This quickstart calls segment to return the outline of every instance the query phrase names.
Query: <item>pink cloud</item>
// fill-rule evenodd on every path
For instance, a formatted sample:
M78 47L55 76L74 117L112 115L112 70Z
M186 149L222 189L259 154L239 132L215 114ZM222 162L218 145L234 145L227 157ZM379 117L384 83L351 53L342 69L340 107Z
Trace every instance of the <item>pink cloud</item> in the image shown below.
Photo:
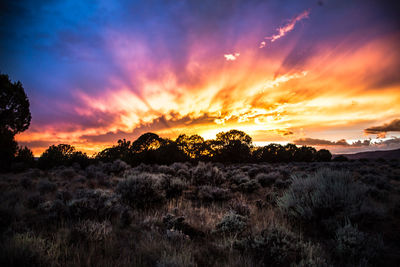
M285 25L281 27L277 28L278 33L271 36L265 37L264 39L270 40L271 43L281 38L287 34L289 32L293 30L297 22L304 19L309 17L310 11L311 10L306 10L304 11L293 18ZM266 42L264 41L263 40L260 44L259 48L262 48L266 46Z

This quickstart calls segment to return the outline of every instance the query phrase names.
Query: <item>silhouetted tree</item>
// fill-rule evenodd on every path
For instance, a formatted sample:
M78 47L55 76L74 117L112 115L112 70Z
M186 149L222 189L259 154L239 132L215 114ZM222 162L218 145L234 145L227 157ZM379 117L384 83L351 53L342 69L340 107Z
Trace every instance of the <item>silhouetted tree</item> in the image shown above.
M206 147L204 143L205 142L203 138L201 136L197 135L193 135L189 136L185 134L183 134L178 136L178 137L175 141L179 149L183 151L190 159L199 159L207 154L205 151Z
M26 147L19 147L17 151L16 156L14 160L15 161L13 165L13 170L17 169L18 170L23 170L30 167L33 167L35 163L34 157L32 152L29 148L25 146Z
M252 145L252 138L248 135L242 131L236 130L231 130L227 132L222 132L217 134L215 142L217 155L214 159L221 162L248 162L251 157L250 153Z
M111 147L112 148L107 148L101 151L97 154L95 158L102 161L108 162L112 162L118 159L120 159L127 162L130 160L131 152L131 143L130 141L126 141L126 139L122 139L124 140L118 140L118 145Z
M0 74L0 128L8 130L14 135L20 132L25 131L29 127L31 119L31 114L29 108L29 101L20 81L12 83L9 78L9 76L4 74Z
M210 161L216 158L218 154L218 152L221 147L220 142L219 142L215 140L205 140L205 141L202 146L202 154L199 160L204 161Z
M256 156L256 161L261 162L278 162L279 160L278 156L281 150L283 150L283 147L279 144L268 144L268 145L257 149L255 152Z
M17 151L18 147L17 143L14 139L14 134L10 131L6 129L0 129L0 170L5 171L9 170L12 162Z
M153 151L154 157L154 163L161 164L171 164L175 162L184 162L188 160L189 160L189 158L178 146L176 142L169 140L168 141L164 141L163 143L157 150Z
M235 141L240 141L240 143L244 144L250 147L252 144L252 138L244 132L243 131L235 130L231 130L227 132L222 132L218 133L216 137L216 141L221 142L223 146L224 145L228 145L230 142Z
M329 150L324 149L320 149L320 150L316 152L315 157L315 161L319 161L324 162L331 161L332 155Z
M313 161L316 153L316 149L312 147L304 146L302 146L296 150L296 152L294 156L294 160L300 162L309 162Z
M279 150L278 155L279 160L283 162L290 162L294 160L294 157L298 149L296 145L294 144L289 144L291 143L287 144Z
M0 148L0 170L9 170L12 162L17 152L17 144L14 139L14 135L25 130L29 127L31 119L31 114L29 108L29 101L20 81L12 83L8 75L0 74Z
M38 161L38 167L44 169L48 169L57 166L64 165L68 166L75 162L81 164L86 165L90 164L88 156L84 153L75 150L73 146L66 144L60 144L56 146L52 144L40 157Z
M134 165L141 163L157 163L157 155L156 150L162 146L166 144L166 140L160 138L157 134L148 132L142 135L136 140L132 144L130 148L130 155L127 161L129 164Z
M162 144L163 143L163 139L158 136L157 134L148 132L142 135L135 141L132 143L131 148L133 152L137 153L151 150L155 150L159 148Z
M323 149L317 152L314 148L305 146L299 147L293 144L288 144L284 146L277 144L272 144L262 147L253 148L251 137L242 131L232 130L231 131L218 133L216 140L204 140L201 136L197 135L189 136L185 134L180 135L175 141L167 139L164 139L153 133L145 133L133 142L123 140L119 140L117 145L102 151L95 158L105 161L113 161L117 159L121 159L132 165L136 165L142 163L155 164L169 164L174 162L189 161L205 161L228 162L236 163L241 162L282 162L303 161L307 162L314 161L328 161L331 155L329 151Z
M93 158L89 158L86 153L84 153L80 151L74 151L69 157L68 162L69 160L68 164L78 163L81 168L85 168L88 166L93 163Z
M223 146L222 147L219 151L217 158L216 156L216 161L223 162L233 162L231 163L247 162L250 160L251 156L250 152L250 148L247 144L243 143L239 140L231 140L230 142Z

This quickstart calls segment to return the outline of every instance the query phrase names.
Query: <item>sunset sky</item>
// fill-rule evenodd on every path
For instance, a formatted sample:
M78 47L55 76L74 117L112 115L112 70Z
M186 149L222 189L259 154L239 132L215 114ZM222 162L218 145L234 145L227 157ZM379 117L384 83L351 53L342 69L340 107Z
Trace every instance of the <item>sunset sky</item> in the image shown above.
M50 144L68 143L91 155L123 138L133 140L145 132L154 132L163 137L176 138L180 133L199 134L205 138L215 138L216 133L233 129L243 130L251 136L256 145L264 145L270 142L293 143L327 148L336 153L400 148L400 13L397 1L343 0L309 1L287 0L257 1L222 0L202 1L167 0L163 1L83 1L41 0L37 1L0 1L0 72L8 74L13 81L20 80L30 100L32 117L30 129L16 136L18 143L30 147L38 157Z

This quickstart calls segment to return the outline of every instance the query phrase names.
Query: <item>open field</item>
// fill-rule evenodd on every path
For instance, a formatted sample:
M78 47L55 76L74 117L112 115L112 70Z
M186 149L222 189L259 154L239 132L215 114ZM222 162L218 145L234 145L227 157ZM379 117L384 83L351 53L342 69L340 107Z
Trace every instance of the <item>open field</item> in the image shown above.
M0 266L290 266L396 266L400 260L400 162L396 160L262 164L237 164L229 165L205 163L201 162L195 165L187 163L176 163L168 166L142 165L133 168L118 159L113 163L101 163L82 169L76 164L71 167L60 167L49 170L30 169L24 172L2 174L0 180L1 199L0 218L1 235Z

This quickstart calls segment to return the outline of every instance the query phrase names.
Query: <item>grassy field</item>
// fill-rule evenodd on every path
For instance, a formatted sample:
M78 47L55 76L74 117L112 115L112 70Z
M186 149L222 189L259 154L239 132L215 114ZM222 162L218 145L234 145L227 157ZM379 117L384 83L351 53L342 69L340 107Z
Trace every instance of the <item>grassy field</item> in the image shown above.
M400 261L400 161L373 160L368 161L262 164L241 164L225 165L200 162L196 165L176 163L169 166L141 165L132 168L124 162L118 160L113 163L92 165L82 170L78 165L56 168L46 171L34 169L19 173L0 174L0 229L1 233L0 266L291 266L397 266Z

